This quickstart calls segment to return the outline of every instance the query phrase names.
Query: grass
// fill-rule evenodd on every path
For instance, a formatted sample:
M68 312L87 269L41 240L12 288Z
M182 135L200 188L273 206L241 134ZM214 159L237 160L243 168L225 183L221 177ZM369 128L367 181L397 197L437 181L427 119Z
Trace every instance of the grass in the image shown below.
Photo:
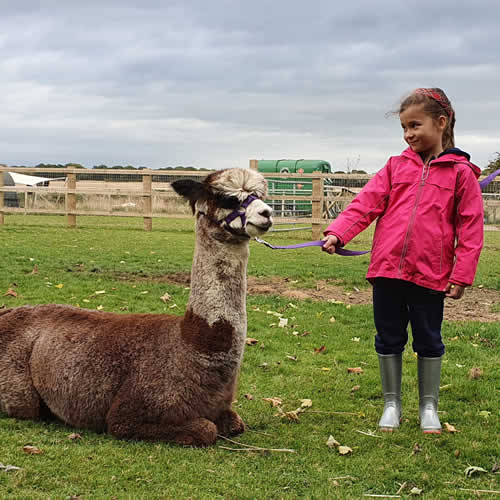
M230 451L219 446L241 447L221 440L209 449L191 449L163 443L129 442L56 423L21 421L0 414L0 463L21 467L20 471L0 472L0 499L61 499L76 496L85 499L240 498L359 498L366 494L411 496L412 487L425 498L473 498L473 490L499 490L496 473L490 472L499 459L499 403L498 324L474 322L443 323L443 335L447 349L443 367L440 420L454 425L459 432L426 437L418 431L416 361L410 347L404 355L404 421L401 430L395 434L374 432L383 406L374 344L371 307L293 300L275 296L249 296L248 301L248 335L259 342L246 348L235 407L250 429L236 440L256 447L294 449L295 453ZM10 307L23 304L58 302L118 312L164 312L182 315L189 293L184 287L163 283L158 278L167 273L190 271L193 246L192 220L154 220L154 232L144 233L141 219L78 218L79 229L68 230L62 217L9 216L0 231L0 247L3 259L0 269L0 295L12 287L18 297L0 296L0 303ZM301 287L313 286L318 279L333 278L347 289L366 286L364 275L368 259L331 257L314 248L280 253L252 243L249 271L250 275L290 277ZM489 232L475 283L499 290L499 262L500 232ZM284 413L299 408L303 399L310 399L313 405L300 415L298 422L277 416L278 410L261 398L281 398ZM268 239L279 244L307 241L311 234L271 234ZM325 444L330 435L353 452L344 456ZM349 247L370 248L369 232ZM467 478L463 472L471 465L487 470ZM25 445L37 446L43 454L29 455L22 451ZM280 329L277 317L267 311L278 312L288 319L288 325ZM472 368L481 368L482 375L472 380L467 375ZM347 373L350 367L362 367L361 375ZM165 304L159 298L167 291L173 298ZM68 436L76 431L82 439L69 440Z

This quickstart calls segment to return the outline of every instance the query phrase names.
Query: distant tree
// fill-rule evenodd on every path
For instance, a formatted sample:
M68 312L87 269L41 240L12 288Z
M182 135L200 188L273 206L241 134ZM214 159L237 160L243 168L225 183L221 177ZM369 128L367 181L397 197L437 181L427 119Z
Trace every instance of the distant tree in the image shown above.
M63 167L68 168L75 168L84 169L85 167L80 164L76 163L68 163Z
M95 165L91 168L96 169L106 169L108 168L107 165L102 164L100 165Z
M496 152L497 157L496 159L491 161L488 165L482 172L483 175L488 175L499 169L500 169L500 152Z
M359 170L355 169L350 172L353 174L367 174L367 172L363 170Z

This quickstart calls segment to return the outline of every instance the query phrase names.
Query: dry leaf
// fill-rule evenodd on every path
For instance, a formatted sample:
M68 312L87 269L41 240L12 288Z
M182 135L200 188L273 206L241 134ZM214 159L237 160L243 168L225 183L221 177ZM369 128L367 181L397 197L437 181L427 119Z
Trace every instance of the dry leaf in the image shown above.
M347 368L348 373L359 374L363 374L364 372L364 370L360 367L355 367L351 368Z
M321 370L327 372L331 371L331 368L326 367L322 367Z
M35 264L32 271L31 270L31 274L38 274L38 266Z
M421 452L422 450L421 446L417 443L415 443L413 447L412 454L413 455Z
M82 439L81 435L77 433L70 433L72 434L68 435L68 439L74 441Z
M164 295L160 297L160 300L165 303L170 300L171 300L171 295L167 293L164 294Z
M292 361L297 361L297 356L293 356L287 355L286 358Z
M246 341L246 345L254 345L258 343L258 340L254 338L247 337L245 343Z
M330 323L334 323L336 321L335 317L332 316L329 320Z
M480 473L487 473L487 471L483 468L475 466L470 466L465 469L464 473L467 477L471 477L473 475Z
M355 337L351 338L351 341L356 342L360 342L360 337Z
M457 459L459 457L461 453L460 450L459 451L458 449L454 451L454 455Z
M346 455L352 453L353 451L350 447L346 446L339 446L338 449L340 455Z
M361 386L360 385L356 385L352 387L350 391L351 394L359 390Z
M326 349L326 347L327 346L323 345L322 346L318 348L314 348L314 353L315 355L318 354L324 353Z
M27 445L23 447L23 451L28 454L42 454L43 452L43 451L35 446Z
M447 422L445 422L444 425L446 431L450 433L455 433L460 432L452 425Z
M273 407L277 407L281 405L282 404L282 400L281 399L276 397L271 397L273 398L262 398L263 401L269 402L272 406Z
M483 370L481 368L475 367L471 369L470 369L468 373L468 378L471 380L475 379L479 379L483 374Z
M21 468L16 466L10 465L5 465L1 463L0 464L0 470L4 470L6 472L21 470L22 470Z
M16 292L11 288L10 287L4 295L5 296L9 296L16 297L18 296L17 292Z
M417 487L413 487L410 491L410 494L413 495L421 495L423 491L423 490Z
M288 325L288 319L286 318L280 318L279 321L278 327L283 328Z
M329 448L333 448L341 446L340 445L340 443L331 435L330 435L326 443L326 444Z
M301 404L301 407L304 408L308 408L312 406L312 400L310 399L302 399L300 400Z
M99 291L95 291L94 294L95 295L105 294L106 292L105 290L101 290Z
M65 286L61 283L56 285L55 284L55 288L61 289Z
M282 414L281 416L288 419L290 421L298 422L299 420L299 415L297 415L301 412L299 410L295 410L293 411L289 411Z

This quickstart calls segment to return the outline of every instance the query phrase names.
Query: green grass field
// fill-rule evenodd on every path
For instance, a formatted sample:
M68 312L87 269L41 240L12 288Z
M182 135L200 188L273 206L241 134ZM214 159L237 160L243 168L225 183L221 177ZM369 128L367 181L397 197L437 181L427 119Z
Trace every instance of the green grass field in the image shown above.
M0 414L0 463L21 468L13 471L0 467L0 499L125 499L361 498L365 495L421 496L428 499L493 497L498 490L500 380L498 355L499 323L445 322L442 330L447 350L443 365L440 418L458 430L437 436L421 434L417 422L418 400L415 356L409 347L405 353L403 385L404 421L399 433L379 433L376 428L383 404L379 380L377 359L373 346L374 329L370 305L353 306L310 300L299 301L271 295L248 296L248 336L258 341L246 348L235 407L248 426L248 431L235 439L239 444L221 440L208 449L191 449L164 443L129 442L56 423L21 421ZM64 217L6 216L6 224L0 228L0 307L55 302L108 311L183 313L190 291L185 287L162 282L162 275L190 270L194 238L192 220L155 220L153 233L143 232L142 219L78 218L78 229L67 229ZM252 242L248 274L264 277L287 276L296 287L309 288L328 277L348 291L367 287L364 277L369 257L332 257L315 248L285 252L274 251ZM500 291L500 232L488 232L475 284ZM266 239L280 245L310 240L310 233L271 233ZM355 249L370 248L370 232L348 246ZM330 435L352 451L342 456L337 447L326 446ZM276 408L262 398L280 398L282 404ZM273 312L289 320L281 329ZM43 451L32 455L23 450L28 445ZM167 292L173 297L166 304L159 299ZM363 374L349 373L348 368L362 368ZM474 367L481 370L475 378L468 377ZM468 467L477 467L469 477L464 473Z

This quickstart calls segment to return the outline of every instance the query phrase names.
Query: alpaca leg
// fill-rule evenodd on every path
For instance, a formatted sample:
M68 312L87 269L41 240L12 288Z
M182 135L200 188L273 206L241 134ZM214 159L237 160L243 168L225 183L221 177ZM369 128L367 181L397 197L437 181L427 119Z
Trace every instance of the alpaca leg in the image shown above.
M119 439L132 439L154 441L172 441L183 445L200 446L207 446L215 443L217 436L217 426L212 422L204 418L198 418L189 420L183 424L172 424L168 422L168 415L160 415L156 416L148 412L140 396L136 398L125 390L121 390L125 397L116 396L106 417L107 431Z
M235 412L230 409L221 413L215 422L217 426L218 431L220 435L227 437L232 436L243 433L245 430L245 425L243 421L239 415Z
M0 377L5 383L0 380L0 409L10 417L22 419L38 419L40 410L40 397L34 387L31 379L28 373L22 373L9 369L0 373Z

